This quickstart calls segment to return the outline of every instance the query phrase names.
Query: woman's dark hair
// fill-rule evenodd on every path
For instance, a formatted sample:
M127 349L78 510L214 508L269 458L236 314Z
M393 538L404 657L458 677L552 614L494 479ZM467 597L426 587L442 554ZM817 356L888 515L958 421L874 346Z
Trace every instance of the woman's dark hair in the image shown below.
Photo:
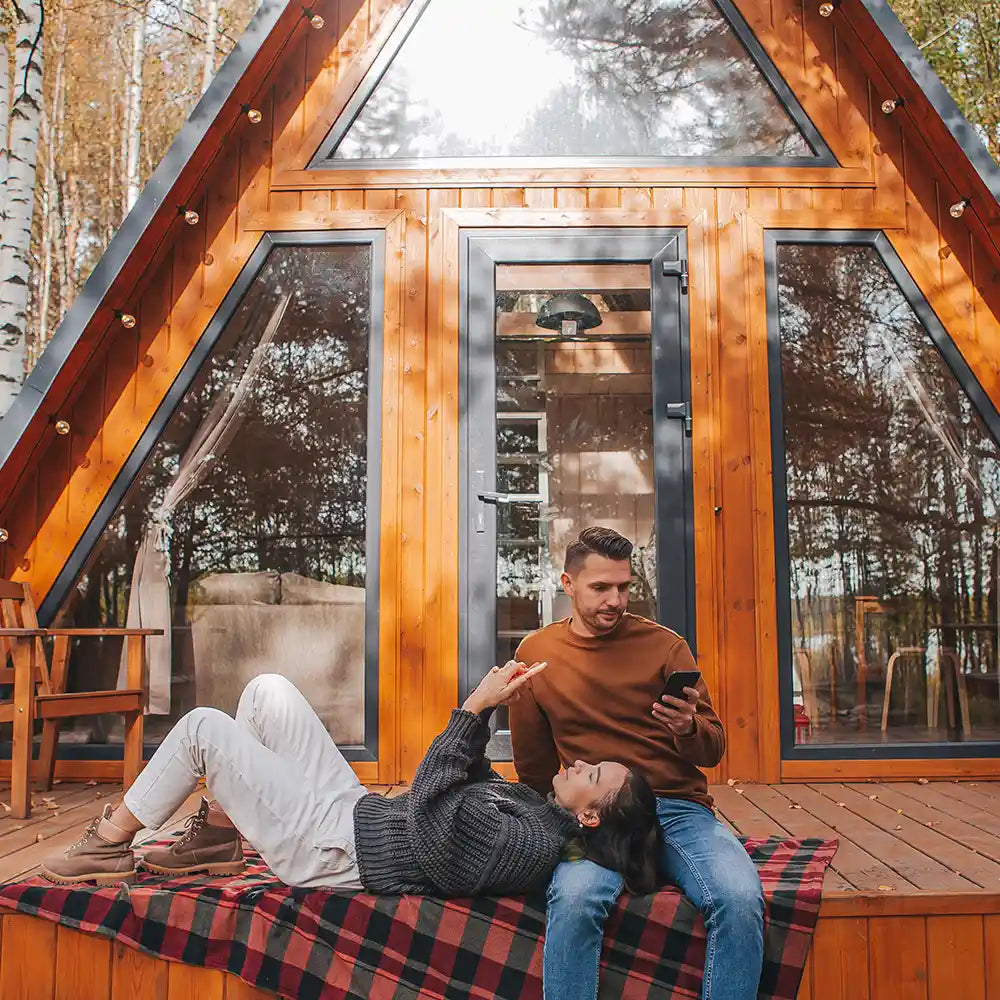
M588 859L602 866L620 873L624 878L626 890L635 894L646 894L655 891L658 886L658 860L661 834L656 809L656 797L647 779L631 770L618 793L599 809L600 823L595 827L583 827L577 844Z

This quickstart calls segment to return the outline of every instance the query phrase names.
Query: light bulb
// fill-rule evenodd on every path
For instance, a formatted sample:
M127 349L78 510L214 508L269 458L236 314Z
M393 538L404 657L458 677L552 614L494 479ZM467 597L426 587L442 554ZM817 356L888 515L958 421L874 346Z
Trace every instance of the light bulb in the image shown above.
M827 0L819 5L819 15L825 18L831 17L838 5L834 0Z
M119 312L118 317L123 327L130 330L136 326L136 317L129 313L123 312Z
M881 108L882 112L887 115L891 115L898 107L902 106L904 102L901 98L893 98L882 101Z
M184 220L188 225L193 226L197 225L200 220L199 214L195 211L191 209L184 210Z
M71 428L69 422L65 420L61 419L55 422L54 429L57 435L64 436L69 435Z
M254 125L261 123L263 116L261 111L256 108L248 108L246 112L248 120Z
M312 27L317 30L321 30L325 25L325 19L319 14L314 12L311 7L303 8L304 15L308 18Z
M949 210L951 217L958 219L964 215L965 211L969 204L969 199L961 199L960 201L952 205Z
M9 534L7 529L0 527L0 543L6 542L9 538Z

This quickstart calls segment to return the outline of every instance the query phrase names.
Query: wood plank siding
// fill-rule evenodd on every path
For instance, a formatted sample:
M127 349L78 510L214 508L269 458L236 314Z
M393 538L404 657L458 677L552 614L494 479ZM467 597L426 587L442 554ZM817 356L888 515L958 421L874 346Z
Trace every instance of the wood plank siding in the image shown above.
M837 158L840 167L721 167L306 171L308 159L406 4L389 0L333 0L317 6L327 23L319 32L302 19L246 99L264 113L257 127L241 116L219 135L217 155L192 182L188 202L202 217L197 227L173 221L139 266L132 263L90 332L78 374L62 386L57 412L71 423L70 435L41 434L0 499L0 523L10 534L0 551L0 574L29 581L39 602L46 596L197 341L266 230L381 228L388 232L383 378L379 763L356 765L364 780L406 780L458 698L459 318L458 234L462 227L684 226L690 253L690 357L697 623L700 664L729 733L729 752L711 779L808 780L989 773L990 761L782 762L778 743L778 651L763 242L768 229L882 229L993 403L1000 407L1000 249L971 209L958 221L947 210L959 196L905 112L885 116L878 107L894 91L846 18L820 18L814 0L736 0L736 4ZM908 940L929 942L922 963L952 960L935 949L953 930L922 923ZM853 930L828 931L831 962ZM835 976L823 976L808 997L833 996ZM124 330L111 307L137 315L136 328ZM864 924L864 935L896 934L899 926ZM940 967L922 967L924 996ZM60 772L90 773L78 762Z

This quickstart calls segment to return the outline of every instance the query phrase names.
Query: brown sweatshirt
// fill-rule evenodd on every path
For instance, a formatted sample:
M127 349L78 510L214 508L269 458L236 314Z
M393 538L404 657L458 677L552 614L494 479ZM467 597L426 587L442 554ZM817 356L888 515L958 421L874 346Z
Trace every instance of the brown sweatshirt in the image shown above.
M684 638L658 624L627 612L614 632L604 637L583 637L570 630L569 618L544 627L521 640L516 656L523 662L547 661L547 668L532 679L509 709L514 762L520 780L545 795L551 790L551 780L560 768L578 759L593 763L605 760L620 762L644 775L659 796L690 799L711 808L706 779L700 768L717 766L725 749L724 731L703 681L697 685L701 693L692 736L676 738L666 725L652 716L652 704L661 696L667 676L675 670L698 669Z

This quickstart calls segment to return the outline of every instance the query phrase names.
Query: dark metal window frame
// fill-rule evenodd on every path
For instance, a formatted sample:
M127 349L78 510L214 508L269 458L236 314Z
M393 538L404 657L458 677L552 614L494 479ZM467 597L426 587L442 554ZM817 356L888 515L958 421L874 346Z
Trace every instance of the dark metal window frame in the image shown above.
M1000 756L1000 741L942 741L883 743L794 744L792 672L792 605L790 591L787 486L785 471L784 420L781 368L777 248L784 244L810 244L832 246L862 246L874 249L992 436L1000 443L1000 415L887 238L881 231L851 230L773 230L765 232L765 258L768 341L768 359L774 511L776 601L777 605L780 727L782 759L789 761L984 758Z
M476 157L370 158L337 161L330 157L352 126L432 0L413 0L308 164L308 170L451 169L484 167L497 168L596 166L621 167L717 166L724 167L799 166L804 167L838 167L838 161L739 11L732 0L711 0L729 24L781 105L815 156L792 156L770 155L731 157L722 156L526 157L480 156Z
M687 256L685 228L602 228L569 229L465 229L460 231L459 411L460 415L459 568L459 701L471 691L473 659L480 668L495 656L494 612L484 622L481 607L495 608L496 594L481 593L470 570L475 535L472 527L474 492L483 487L475 482L471 459L474 454L486 464L486 489L494 489L496 443L493 419L487 428L470 419L472 399L483 399L495 408L496 376L493 349L495 334L496 266L506 264L648 264L651 269L651 311L656 323L676 323L675 345L657 336L657 325L651 332L655 523L658 547L657 570L658 619L684 636L696 653L695 577L691 438L686 434L682 421L667 418L667 402L690 401L689 297L680 293L681 276L663 276L661 263L668 257ZM663 559L662 539L682 536L681 550ZM496 530L493 524L476 547L492 549L495 568ZM664 354L675 347L679 357L675 367ZM680 489L666 487L676 475L679 460ZM681 531L668 530L680 523Z
M356 761L378 761L379 562L382 414L382 352L384 321L385 235L382 229L314 232L272 232L264 234L195 346L108 491L40 607L38 616L43 626L51 621L71 590L135 479L139 476L161 434L211 354L227 324L275 248L364 244L371 248L367 451L368 471L366 503L366 570L364 698L365 743L339 747L346 759ZM115 744L69 745L59 745L60 759L120 759L123 749ZM0 745L0 757L10 758L10 744ZM145 744L144 753L147 758L159 744Z

